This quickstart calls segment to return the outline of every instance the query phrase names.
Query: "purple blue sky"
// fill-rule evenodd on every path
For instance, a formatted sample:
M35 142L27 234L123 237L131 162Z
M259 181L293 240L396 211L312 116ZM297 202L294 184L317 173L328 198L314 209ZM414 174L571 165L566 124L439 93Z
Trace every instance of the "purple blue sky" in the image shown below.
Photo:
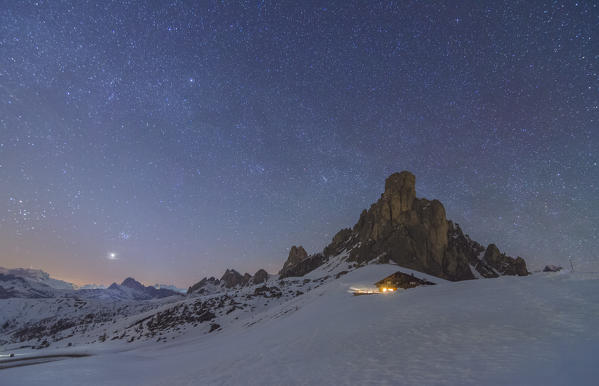
M566 264L570 257L581 266L596 267L599 244L599 7L592 1L383 1L343 1L333 2L218 1L188 2L47 1L5 2L0 8L0 266L41 268L58 277L80 283L110 283L131 276L147 283L161 282L187 286L207 275L220 275L228 267L253 273L260 267L276 273L293 244L303 245L311 253L321 250L340 228L354 225L360 213L379 197L388 174L407 169L417 175L417 195L444 202L448 216L483 245L494 241L504 252L524 257L533 269L547 263Z

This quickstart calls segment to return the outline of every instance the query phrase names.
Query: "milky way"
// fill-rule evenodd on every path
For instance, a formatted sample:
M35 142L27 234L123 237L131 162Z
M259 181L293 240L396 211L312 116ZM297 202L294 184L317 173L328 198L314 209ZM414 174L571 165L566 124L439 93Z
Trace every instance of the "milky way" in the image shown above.
M157 281L188 285L206 275L219 275L228 267L252 273L261 267L276 273L293 244L303 244L310 253L320 250L340 228L354 225L361 211L378 198L390 173L410 169L417 177L417 195L443 201L449 217L482 244L493 242L509 254L524 256L533 270L546 263L567 264L570 258L582 269L598 270L599 194L599 8L596 2L433 2L427 1L363 2L343 0L336 3L286 2L157 2L147 5L102 1L3 2L0 15L0 265L42 268L54 275L79 282L113 282L130 275L149 283Z

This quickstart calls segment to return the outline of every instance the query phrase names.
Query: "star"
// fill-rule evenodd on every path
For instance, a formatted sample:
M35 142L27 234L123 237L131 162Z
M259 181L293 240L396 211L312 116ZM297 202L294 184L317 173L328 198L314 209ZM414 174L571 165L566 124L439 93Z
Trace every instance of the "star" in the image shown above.
M406 169L417 175L417 196L442 201L447 214L477 241L495 243L509 254L523 256L532 269L547 263L566 265L568 254L597 266L599 224L599 182L597 118L599 81L594 64L596 12L595 3L521 2L504 9L500 6L446 4L439 0L429 0L424 7L410 0L352 6L352 2L332 2L326 9L304 2L298 7L250 7L227 1L215 8L196 2L139 4L135 2L112 2L110 7L88 7L83 1L39 2L32 8L8 1L0 12L0 142L0 245L10 253L3 255L2 265L32 261L57 273L79 271L83 280L112 282L117 274L159 281L154 266L175 255L180 263L174 273L182 286L196 282L203 270L217 276L227 268L278 267L286 257L285 247L300 243L311 253L319 252L339 229L353 226L358 215L382 193L386 176ZM95 271L88 259L123 260L125 256L140 273L110 263L111 270Z

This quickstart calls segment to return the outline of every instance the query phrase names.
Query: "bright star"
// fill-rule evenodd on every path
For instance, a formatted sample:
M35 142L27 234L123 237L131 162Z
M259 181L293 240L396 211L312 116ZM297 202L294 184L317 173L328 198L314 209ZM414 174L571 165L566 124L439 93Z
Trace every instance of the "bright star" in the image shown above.
M117 254L113 252L112 252L108 254L108 259L111 260L117 260Z

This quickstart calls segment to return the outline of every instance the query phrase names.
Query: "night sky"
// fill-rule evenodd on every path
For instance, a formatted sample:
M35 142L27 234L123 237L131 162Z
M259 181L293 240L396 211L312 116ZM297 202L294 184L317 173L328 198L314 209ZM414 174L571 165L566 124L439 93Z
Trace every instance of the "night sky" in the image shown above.
M532 270L549 263L567 265L570 257L580 269L599 270L599 6L594 1L481 1L459 2L407 1L269 2L152 2L152 6L125 2L53 1L21 2L0 0L0 266L41 268L57 277L79 283L111 283L132 276L148 284L159 282L187 286L207 275L220 275L228 267L253 274L260 267L274 274L282 265L292 244L304 245L310 254L321 250L340 228L354 225L362 210L378 199L384 188L384 179L393 172L410 169L417 177L417 196L442 200L448 215L479 243L495 243L510 255L524 257Z

